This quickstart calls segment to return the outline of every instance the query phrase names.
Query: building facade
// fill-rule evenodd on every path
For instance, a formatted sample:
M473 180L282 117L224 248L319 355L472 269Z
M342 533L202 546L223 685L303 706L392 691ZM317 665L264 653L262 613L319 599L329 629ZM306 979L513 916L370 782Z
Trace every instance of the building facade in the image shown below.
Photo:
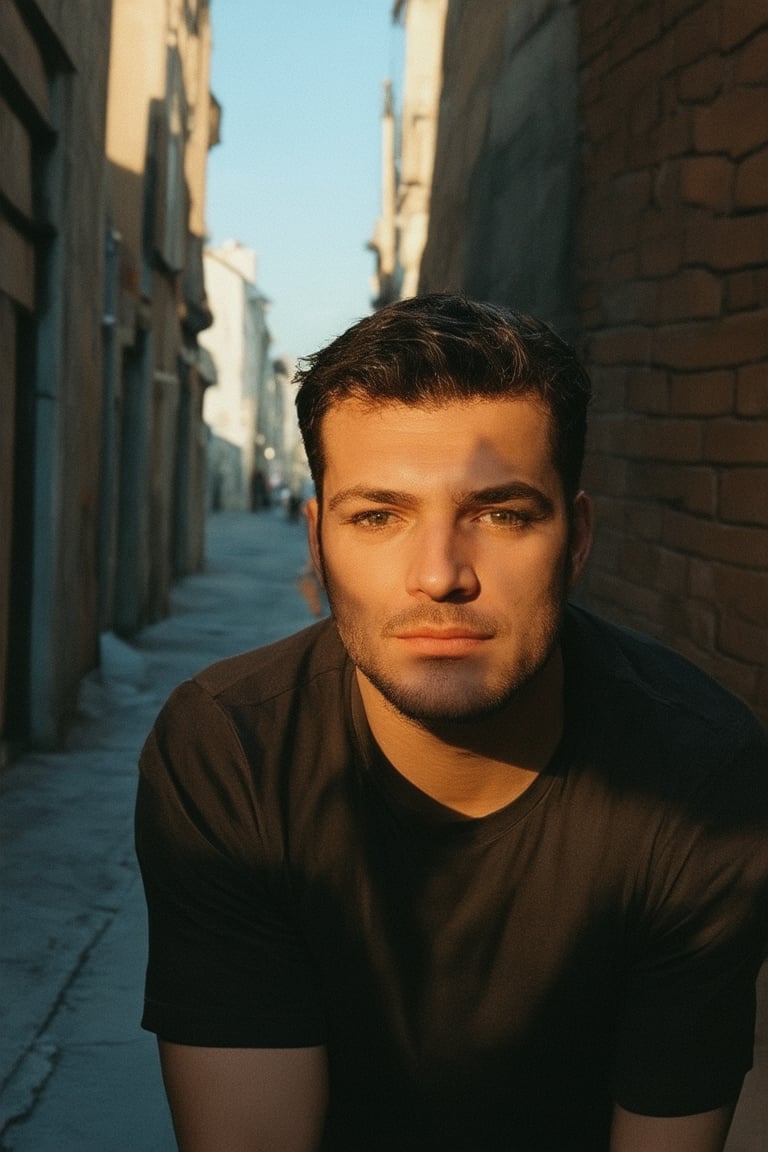
M98 659L98 557L103 355L103 309L105 210L104 133L111 4L106 0L84 0L77 8L50 0L5 0L0 6L0 301L0 759L28 740L55 745L75 708L79 679Z
M215 509L243 509L264 500L269 473L263 452L268 446L258 423L264 420L263 400L270 368L269 355L271 336L267 323L268 301L256 286L256 256L253 249L231 240L215 249L206 249L204 256L205 276L214 316L214 324L200 337L215 366L216 383L206 391L203 418L215 437L209 464L209 506Z
M0 5L0 452L0 762L25 746L56 747L75 714L80 679L99 662L99 635L110 628L127 634L165 612L171 578L200 565L203 553L205 450L201 395L211 371L197 344L197 333L210 322L202 271L205 164L208 148L216 137L217 107L208 90L210 27L207 0L85 0L73 6L57 0L4 0Z
M427 241L420 266L419 291L458 290L536 313L580 346L596 386L586 478L597 505L598 534L581 595L605 614L656 635L693 659L768 719L768 261L768 11L764 6L717 0L688 0L664 5L633 0L610 6L601 0L448 0L442 47L443 72Z
M417 291L422 257L428 233L442 73L443 36L448 0L394 0L392 20L403 20L405 27L405 66L399 132L396 120L393 91L389 83L385 84L382 124L382 211L369 246L376 255L377 267L374 283L374 305L378 307L402 296L413 296Z
M101 555L104 577L101 610L102 627L127 635L166 614L172 580L202 564L206 474L206 440L202 417L203 393L212 380L210 359L201 352L197 337L213 321L205 292L203 262L206 155L218 138L218 108L209 88L211 32L208 0L168 0L113 0L106 148L108 164L110 222L108 284L114 322L110 343L106 392L112 433L106 437L104 469L112 490L105 494Z

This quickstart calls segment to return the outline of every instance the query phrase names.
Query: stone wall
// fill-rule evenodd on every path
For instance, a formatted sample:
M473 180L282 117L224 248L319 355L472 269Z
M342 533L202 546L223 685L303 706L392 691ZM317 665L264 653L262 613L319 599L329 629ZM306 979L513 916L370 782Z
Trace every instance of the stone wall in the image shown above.
M578 133L577 8L567 0L526 0L488 5L487 0L451 0L447 16L443 59L444 71L428 240L421 267L419 291L461 289L478 298L506 302L547 319L566 335L575 336L574 234L578 175Z
M606 615L657 635L689 656L768 717L768 6L755 0L514 0L491 5L482 0L450 0L445 33L443 82L429 234L421 270L420 291L454 289L535 312L581 346L596 386L586 480L598 503L598 539L581 595Z
M599 534L585 589L589 598L603 612L664 638L768 715L768 7L748 0L667 0L663 3L582 1L580 48L584 150L580 238L581 320L586 352L597 391L586 480L597 499Z
M98 516L102 358L104 207L104 107L110 15L110 0L83 0L76 13L63 0L5 1L0 7L0 142L3 158L0 188L0 420L3 430L0 488L0 752L31 736L37 743L55 743L74 710L79 678L97 660Z

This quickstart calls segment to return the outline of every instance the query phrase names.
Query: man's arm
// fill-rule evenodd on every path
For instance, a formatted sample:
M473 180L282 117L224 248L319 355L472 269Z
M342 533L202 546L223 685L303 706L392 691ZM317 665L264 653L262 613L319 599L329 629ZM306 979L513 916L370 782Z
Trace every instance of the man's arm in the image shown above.
M322 1133L327 1097L327 1065L324 1047L269 1049L219 1048L195 1047L159 1042L164 1081L180 1152L316 1152Z
M657 1117L640 1115L626 1110L617 1105L614 1109L610 1148L610 1152L721 1152L724 1147L733 1114L733 1106L688 1116L676 1117Z

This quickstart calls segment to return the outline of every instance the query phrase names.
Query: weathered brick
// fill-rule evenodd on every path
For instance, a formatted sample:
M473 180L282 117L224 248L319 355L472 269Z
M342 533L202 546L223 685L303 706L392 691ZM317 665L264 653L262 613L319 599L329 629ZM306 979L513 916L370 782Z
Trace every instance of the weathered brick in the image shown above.
M647 85L637 93L631 108L629 120L629 130L632 137L644 138L652 127L661 120L661 96L658 83L654 82Z
M739 370L737 376L736 410L739 415L748 416L768 416L768 363L747 365Z
M697 7L701 0L663 0L661 18L663 27L667 28L674 24L683 16L692 9Z
M764 626L768 626L768 571L739 568L729 565L711 566L712 584L709 597L740 617Z
M659 292L657 318L661 323L715 317L720 314L722 302L722 280L704 269L687 269L659 284Z
M715 580L716 566L709 559L696 557L688 557L688 586L687 591L689 596L707 601L712 601L716 599Z
M601 490L618 497L623 496L627 490L627 461L619 457L604 455L588 454L585 465L583 481L585 487L591 490L599 484Z
M718 623L716 611L711 605L698 602L687 602L682 605L682 619L685 636L696 646L705 650L710 650L714 647Z
M612 220L622 226L637 219L638 215L650 204L652 187L651 176L648 171L630 171L620 176L614 181L612 189Z
M627 480L628 490L643 498L696 514L714 517L717 509L718 485L715 469L687 464L683 466L676 462L666 463L644 460L633 460L628 463Z
M754 419L734 419L717 421L704 426L704 452L707 459L717 463L738 464L768 464L768 420ZM768 546L768 534L765 542Z
M589 441L591 452L600 455L614 455L613 426L621 422L619 416L597 418L593 417L590 423L589 436Z
M614 102L617 112L622 108L629 109L633 104L637 93L651 85L657 84L659 80L673 70L676 65L674 49L674 41L671 35L665 35L647 44L641 49L621 60L611 73L611 85L614 95Z
M589 61L604 53L612 38L613 18L613 4L608 0L589 0L589 2L580 5L580 24L579 53L581 61Z
M693 415L706 417L728 415L734 412L735 378L734 372L724 371L679 376L673 376L670 385L670 412L679 415Z
M606 288L602 301L605 320L609 325L614 325L651 322L656 318L658 310L658 286L653 280L629 280Z
M684 155L692 150L694 146L694 118L695 106L681 106L677 107L672 115L666 117L651 133L655 159L659 162L666 158Z
M615 252L611 257L606 271L605 282L610 283L616 283L634 279L638 270L638 255L635 245L631 249Z
M604 606L602 610L614 619L619 619L646 632L650 631L647 621L652 621L658 616L662 599L661 594L656 590L640 587L629 581L620 578L611 571L601 571L597 570L590 575L589 586L591 592L598 597ZM619 614L615 610L616 606L620 609Z
M736 208L745 209L763 207L768 207L768 147L741 162L736 170L735 181L734 201ZM768 119L768 104L765 111Z
M761 297L759 287L759 279L756 270L748 269L748 270L731 274L726 277L725 284L725 291L726 311L735 312L757 308L761 302Z
M641 238L639 253L639 270L642 275L648 277L660 277L673 274L679 270L683 261L683 238L678 233L673 235Z
M625 371L613 369L603 370L596 368L591 373L593 388L593 400L591 408L593 418L597 418L600 412L610 413L615 416L623 414L626 404L626 392Z
M737 84L750 84L765 83L768 78L768 29L742 47L735 62L734 79Z
M699 3L694 10L679 20L674 29L674 40L677 60L680 67L720 49L720 0L707 0L707 2Z
M634 582L649 586L655 586L655 575L658 564L658 549L654 543L637 537L628 537L624 539L619 560L618 574Z
M633 373L627 383L627 396L626 403L628 408L637 413L650 414L666 414L669 409L668 382L667 374L659 371L645 370L639 373Z
M720 514L723 519L730 522L756 524L768 527L768 468L748 468L730 469L722 475L720 487Z
M657 552L657 567L653 579L654 588L682 599L685 596L688 578L689 561L687 557L669 549L658 547Z
M677 77L677 96L684 102L698 102L711 100L721 91L724 81L724 73L722 59L719 53L712 52L681 71Z
M768 142L768 88L737 88L723 94L708 105L698 106L694 109L693 138L696 151L703 153L720 152L739 158Z
M724 211L731 206L734 168L733 163L724 156L692 156L681 158L679 162L679 194L683 203L698 205Z
M686 263L703 265L724 271L759 265L768 259L768 214L759 216L709 217L692 221L685 231L683 255Z
M768 534L762 528L721 524L708 519L667 508L664 514L662 541L664 545L696 556L753 568L768 567Z
M719 622L717 634L717 646L720 651L735 659L762 666L768 652L768 629L762 628L732 615L725 615Z
M599 364L648 364L651 342L651 334L648 329L640 327L625 327L623 328L609 328L591 335L589 343L589 358Z
M719 321L704 321L662 326L655 331L653 341L653 362L685 371L691 370L735 366L768 357L768 308L753 312L738 313Z
M722 32L721 45L725 50L729 50L750 37L757 31L768 24L768 16L764 0L723 0L722 13Z
M655 505L639 501L627 501L625 505L625 524L626 530L630 535L647 540L659 540L661 536L663 521L662 509Z
M640 50L650 45L655 46L661 31L660 16L655 4L636 8L621 23L620 30L613 43L613 63L617 64L631 56L638 54Z
M628 415L623 421L614 425L612 432L612 444L616 452L632 457L640 457L651 460L674 461L700 461L702 457L702 428L700 422L693 420L650 419Z

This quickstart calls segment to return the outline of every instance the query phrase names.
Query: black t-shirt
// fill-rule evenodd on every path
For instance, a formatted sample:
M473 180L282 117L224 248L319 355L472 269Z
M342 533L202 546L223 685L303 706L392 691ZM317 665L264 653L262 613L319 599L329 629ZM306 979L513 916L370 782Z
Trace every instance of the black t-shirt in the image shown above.
M286 640L215 665L176 690L160 715L143 751L137 813L137 841L149 906L150 946L144 1026L177 1043L210 1046L281 1047L327 1045L331 1091L325 1148L459 1152L599 1152L607 1147L611 1104L650 1115L685 1115L733 1102L752 1057L754 978L768 939L768 747L765 734L746 708L687 662L654 642L571 607L565 627L566 729L554 760L519 799L483 819L462 817L418 791L386 761L370 735L351 666L330 620Z

